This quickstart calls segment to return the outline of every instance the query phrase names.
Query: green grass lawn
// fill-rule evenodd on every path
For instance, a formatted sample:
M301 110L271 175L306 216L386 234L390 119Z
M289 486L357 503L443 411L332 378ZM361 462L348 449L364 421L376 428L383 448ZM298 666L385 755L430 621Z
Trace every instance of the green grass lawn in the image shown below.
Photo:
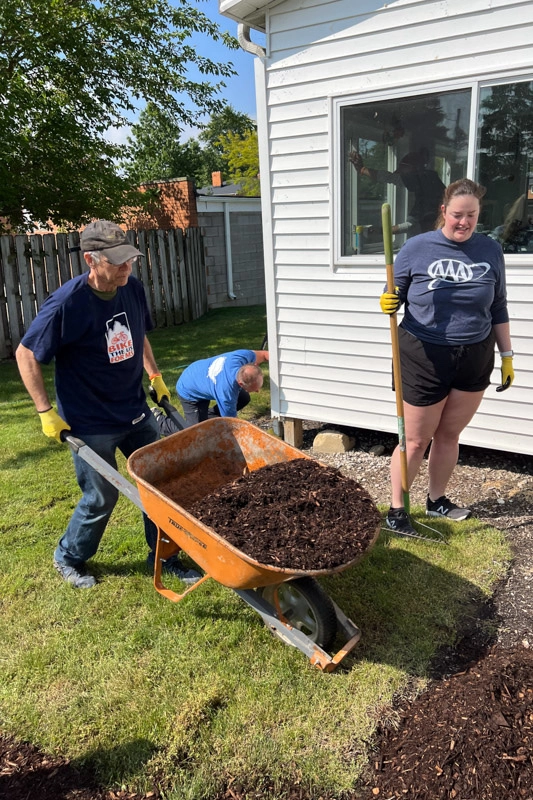
M68 448L43 437L35 411L21 383L14 362L0 363L1 428L0 433L0 496L2 502L0 568L0 729L79 763L89 763L104 786L147 790L155 779L165 787L167 800L198 800L211 797L232 778L245 787L272 786L271 798L283 798L283 786L297 782L318 798L321 792L335 794L355 787L367 759L369 743L379 721L387 715L394 697L425 687L428 665L439 647L454 642L459 621L504 573L510 554L502 533L474 519L461 523L431 522L449 534L450 547L390 538L384 533L364 560L346 572L320 581L332 598L362 628L362 638L345 665L329 675L314 669L303 654L272 637L252 610L232 591L210 580L177 605L156 593L145 565L146 548L139 511L131 502L121 497L91 568L100 581L94 589L77 591L62 581L52 567L53 551L79 497ZM259 349L266 326L264 308L217 310L188 325L151 332L150 339L166 384L173 388L182 368L193 360L240 347ZM245 412L248 418L269 413L268 380Z

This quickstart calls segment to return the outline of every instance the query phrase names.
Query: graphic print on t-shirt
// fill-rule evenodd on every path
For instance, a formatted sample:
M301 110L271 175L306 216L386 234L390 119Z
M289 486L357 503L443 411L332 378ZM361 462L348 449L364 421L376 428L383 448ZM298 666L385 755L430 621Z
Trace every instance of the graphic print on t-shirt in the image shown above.
M214 360L211 364L208 369L208 376L216 385L216 379L218 375L222 372L224 365L226 359L222 355Z
M126 313L122 311L106 322L106 333L107 347L110 363L117 363L133 357L134 353L133 341Z
M488 272L491 267L489 263L484 262L468 264L458 259L447 258L445 259L440 259L431 263L428 268L428 275L433 279L428 284L428 289L431 290L437 289L447 285L455 285L480 280Z

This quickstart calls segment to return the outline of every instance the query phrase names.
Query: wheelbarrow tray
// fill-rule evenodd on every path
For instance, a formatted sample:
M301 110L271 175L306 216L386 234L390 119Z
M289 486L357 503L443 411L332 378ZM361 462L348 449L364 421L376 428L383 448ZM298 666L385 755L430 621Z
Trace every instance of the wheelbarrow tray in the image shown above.
M234 546L215 531L195 518L188 509L203 498L246 473L268 465L308 457L299 450L243 420L235 418L215 418L181 431L137 450L128 460L128 472L135 479L145 512L174 545L174 552L181 548L211 577L223 585L233 589L251 589L280 583L295 577L332 574L347 569L359 560L360 556L333 569L307 570L281 568L260 563ZM166 548L166 558L172 550L172 546Z

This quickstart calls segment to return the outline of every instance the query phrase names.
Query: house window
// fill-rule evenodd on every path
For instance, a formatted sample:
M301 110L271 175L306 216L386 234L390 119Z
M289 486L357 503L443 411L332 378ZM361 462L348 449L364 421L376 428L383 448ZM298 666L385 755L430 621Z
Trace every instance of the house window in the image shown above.
M487 188L477 230L499 240L506 253L533 253L533 81L525 80L487 85L474 84L468 88L359 103L340 103L341 160L340 177L341 212L339 221L340 245L337 256L351 260L354 256L383 253L381 210L383 203L389 203L391 207L395 251L411 236L436 228L444 187L462 177L471 177ZM467 172L470 164L474 174Z
M395 249L409 237L434 228L438 216L445 185L466 175L471 91L460 91L423 95L342 107L341 112L341 125L343 141L343 256L383 252L381 225L381 206L387 201L391 207Z
M501 242L505 253L533 253L533 82L524 81L483 87L480 91L476 162L476 179L487 188L480 220L483 230Z

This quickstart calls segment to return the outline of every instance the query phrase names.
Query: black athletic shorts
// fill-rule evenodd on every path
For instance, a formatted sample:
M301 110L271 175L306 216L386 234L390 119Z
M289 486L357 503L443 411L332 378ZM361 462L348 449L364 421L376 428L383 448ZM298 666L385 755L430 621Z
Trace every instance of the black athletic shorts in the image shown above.
M493 330L484 341L475 344L454 346L423 342L400 326L398 330L400 351L403 397L406 402L415 406L424 406L438 403L448 395L451 389L472 392L484 391L490 384L491 375L494 368L494 356L495 338Z

